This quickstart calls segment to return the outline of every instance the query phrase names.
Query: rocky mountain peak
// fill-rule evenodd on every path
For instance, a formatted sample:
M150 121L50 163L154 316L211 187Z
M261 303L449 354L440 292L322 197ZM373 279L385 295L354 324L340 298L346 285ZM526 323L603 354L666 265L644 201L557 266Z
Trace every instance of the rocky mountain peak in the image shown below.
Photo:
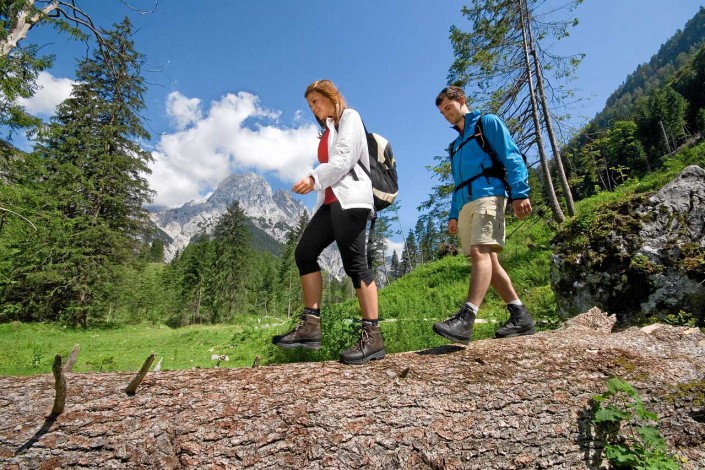
M245 214L255 225L280 243L284 242L289 231L296 226L301 216L307 209L303 202L293 198L290 192L282 190L273 191L271 186L263 176L251 172L231 174L220 182L214 192L203 202L190 201L177 208L162 209L151 213L150 217L157 227L163 231L171 238L171 242L165 242L165 260L170 261L178 251L182 251L188 244L194 235L205 232L211 234L219 218L234 201L238 201ZM330 247L321 256L320 262L323 269L338 277L343 275L342 265L336 248Z

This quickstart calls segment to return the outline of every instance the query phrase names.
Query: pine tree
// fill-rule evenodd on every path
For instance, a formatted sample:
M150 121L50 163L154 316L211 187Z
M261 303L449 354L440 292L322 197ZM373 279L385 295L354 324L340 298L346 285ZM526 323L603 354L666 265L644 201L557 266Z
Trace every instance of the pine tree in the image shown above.
M385 217L378 215L375 224L372 246L372 269L376 276L378 287L381 287L388 283L389 274L385 257L388 245L387 240L392 236L392 231L388 221Z
M396 250L393 250L390 266L390 271L389 282L393 281L397 279L403 275L401 266L398 255Z
M254 287L251 296L254 297L252 304L256 313L267 315L271 313L276 305L276 273L277 261L271 253L267 251L263 251L254 254L254 272L255 276L252 284Z
M248 297L252 255L253 251L252 238L247 223L247 218L238 201L234 201L220 218L215 226L212 237L214 256L209 272L207 295L211 300L213 307L211 322L215 323L230 320L238 313L249 312Z
M164 260L164 243L159 239L154 239L150 245L149 250L149 261L158 263L162 263Z
M417 236L419 243L419 250L421 262L429 262L435 259L439 243L439 235L434 217L431 217L429 213L420 217L419 221L422 225L420 232Z
M404 274L411 272L418 264L418 246L413 232L410 231L407 236L404 248L402 252L401 259L401 269Z
M172 260L166 274L168 283L178 292L179 311L170 322L177 326L207 322L213 318L212 300L207 295L209 288L209 276L214 259L214 247L209 237L204 234L195 235L180 255Z
M149 138L138 113L144 109L143 95L146 87L139 71L144 57L135 51L131 40L132 28L127 18L112 30L105 32L106 47L115 60L106 65L104 52L83 60L78 67L77 82L70 98L60 105L46 134L42 135L35 152L42 166L34 181L52 200L52 206L46 208L45 237L24 240L22 248L35 251L35 261L18 258L14 274L17 278L17 288L7 294L25 308L39 312L43 319L55 320L60 318L75 324L87 325L90 308L104 295L100 288L115 279L115 266L130 261L136 253L138 236L143 232L147 219L143 206L152 196L143 175L149 172L150 154L139 147L137 140Z

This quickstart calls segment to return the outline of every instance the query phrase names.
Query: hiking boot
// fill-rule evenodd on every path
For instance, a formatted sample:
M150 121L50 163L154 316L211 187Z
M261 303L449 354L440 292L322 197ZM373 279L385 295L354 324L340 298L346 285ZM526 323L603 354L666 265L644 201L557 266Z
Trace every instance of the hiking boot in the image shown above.
M518 305L508 304L507 307L510 313L510 318L505 324L496 331L496 338L502 338L525 335L530 335L535 333L535 324L525 305Z
M455 315L446 321L433 323L433 331L447 339L464 344L468 344L471 340L475 318L475 314L470 307L464 305Z
M272 341L276 346L287 349L302 347L308 349L320 349L322 337L320 323L320 317L313 315L303 313L297 326L291 331L282 335L277 335L272 338Z
M385 355L384 341L379 326L362 326L360 341L351 348L345 351L340 354L340 362L347 364L362 364L374 359L382 359Z

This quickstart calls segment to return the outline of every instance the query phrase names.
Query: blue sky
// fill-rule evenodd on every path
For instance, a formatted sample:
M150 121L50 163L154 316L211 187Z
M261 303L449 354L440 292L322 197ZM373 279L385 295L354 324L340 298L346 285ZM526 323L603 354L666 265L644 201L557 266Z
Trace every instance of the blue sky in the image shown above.
M204 197L231 172L252 171L265 175L274 188L288 188L315 163L316 125L302 94L308 83L326 77L338 85L352 107L360 112L369 130L383 134L392 143L400 177L401 224L405 230L412 228L418 215L416 207L427 198L434 181L427 167L454 136L432 103L438 91L443 87L453 58L448 32L453 23L466 30L470 25L460 14L461 7L469 2L454 0L368 0L346 1L320 0L229 0L160 0L154 13L140 16L118 0L79 1L100 26L107 26L129 15L138 31L134 38L137 50L148 56L145 78L150 84L145 115L153 139L143 145L153 151L156 161L150 181L157 194L154 203L175 206ZM640 63L646 62L668 38L699 10L702 0L586 0L574 13L581 22L557 47L562 54L587 53L571 86L583 100L573 112L575 124L582 124L603 108L606 99ZM30 31L28 41L43 45L43 52L57 55L54 67L41 77L42 90L27 106L43 117L50 115L57 100L69 92L77 58L86 53L84 44L67 41L48 28ZM152 9L154 0L124 0L138 8ZM303 199L310 208L314 200L309 196Z

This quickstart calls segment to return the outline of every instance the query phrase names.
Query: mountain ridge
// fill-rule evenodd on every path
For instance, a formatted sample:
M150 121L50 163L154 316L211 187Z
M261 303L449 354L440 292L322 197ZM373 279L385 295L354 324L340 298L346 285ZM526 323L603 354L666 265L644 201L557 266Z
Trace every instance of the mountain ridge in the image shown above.
M266 249L273 252L274 243L281 245L286 242L286 236L298 223L302 215L309 212L303 202L294 199L290 193L281 189L274 191L264 176L251 172L231 174L221 181L213 193L203 202L190 201L177 208L169 208L150 212L149 216L154 225L168 237L160 237L165 244L165 261L169 262L188 245L193 236L202 233L211 234L221 216L233 202L237 201L254 228L250 230L254 236L265 234L271 238L272 242L264 240L260 243ZM320 257L321 268L339 278L344 274L339 256L335 247L328 247Z

